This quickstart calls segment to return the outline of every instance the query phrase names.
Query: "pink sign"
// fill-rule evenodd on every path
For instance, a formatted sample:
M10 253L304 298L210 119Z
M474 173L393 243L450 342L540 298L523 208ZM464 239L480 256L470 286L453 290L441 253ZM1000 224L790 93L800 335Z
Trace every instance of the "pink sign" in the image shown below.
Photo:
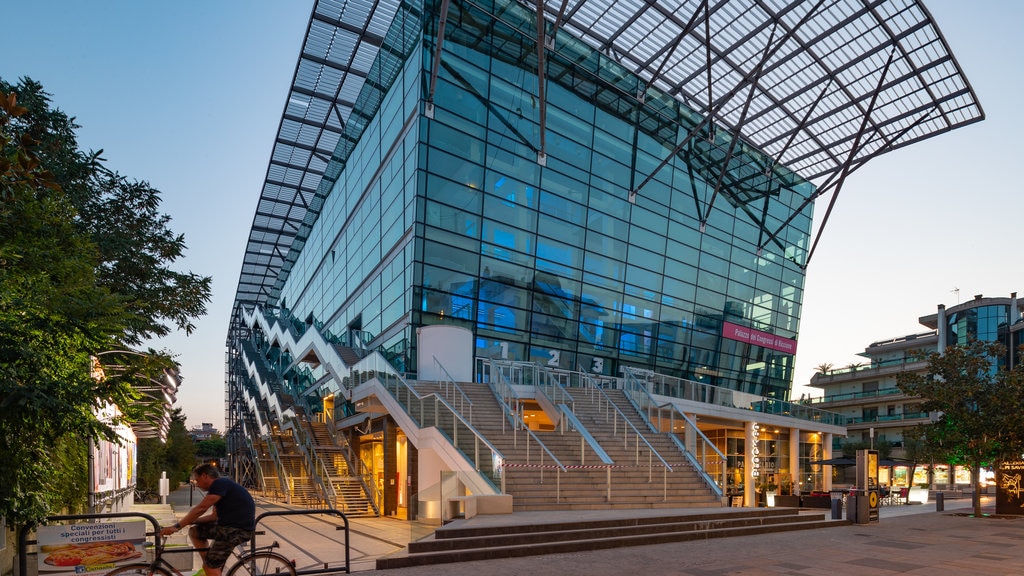
M780 337L767 332L761 331L727 322L723 322L723 337L733 340L752 344L789 354L795 354L797 347L797 341L795 340Z

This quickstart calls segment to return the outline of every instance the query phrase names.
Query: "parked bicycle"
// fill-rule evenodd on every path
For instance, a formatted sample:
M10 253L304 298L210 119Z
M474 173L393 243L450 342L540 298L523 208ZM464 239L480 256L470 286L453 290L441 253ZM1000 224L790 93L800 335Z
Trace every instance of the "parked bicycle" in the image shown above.
M225 576L296 576L296 570L293 562L283 555L272 550L280 545L276 542L250 550L248 543L236 547L232 553L233 560L229 560L224 572ZM164 539L157 536L154 548L154 556L151 562L129 564L117 567L105 574L107 576L190 576L181 572L163 557L165 553L173 554L184 553L190 554L198 550L194 548L176 549L170 552L165 552Z

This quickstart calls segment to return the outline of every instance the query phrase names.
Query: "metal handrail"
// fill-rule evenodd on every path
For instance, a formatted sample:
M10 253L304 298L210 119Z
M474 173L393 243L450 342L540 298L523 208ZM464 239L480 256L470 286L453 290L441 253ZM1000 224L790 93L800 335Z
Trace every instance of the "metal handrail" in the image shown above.
M562 433L566 432L567 422L570 430L575 430L580 436L580 441L581 455L580 464L585 465L585 447L589 446L603 463L612 466L615 462L600 445L568 406L565 403L557 405L561 414L560 428Z
M293 427L293 432L306 460L312 465L312 476L319 486L328 505L336 508L338 504L337 494L331 482L331 477L325 463L313 444L312 437L305 428L308 424L302 419L296 418Z
M417 400L422 400L387 360L377 352L372 351L352 366L343 366L344 362L339 362L337 377L343 389L350 390L374 379L378 380L396 400L402 403L403 390L407 391L406 399L416 396ZM437 428L467 459L477 470L481 471L481 462L479 454L481 444L487 447L498 462L504 459L501 453L495 448L469 423L440 396L434 395L439 402L434 408L443 412L447 411L454 415L453 426L455 421L465 424L477 441L472 454L468 454L458 445L457 430L446 431L441 423L435 418ZM294 318L284 309L281 316L272 315L258 308L243 316L247 322L258 322L261 318L267 325L267 333L276 324L282 327L291 340L284 343L287 347L294 348L297 341L293 323L287 320ZM315 329L311 332L320 339L314 339L314 344L324 348L321 352L329 353L334 347ZM359 344L365 345L367 333L355 333ZM491 478L486 478L486 482L494 484Z
M660 432L659 427L655 427L652 421L651 411L657 411L659 422L662 418L661 413L665 410L669 411L670 428L667 434L674 436L675 425L674 420L677 415L681 417L686 425L685 429L687 433L694 432L695 445L699 442L700 450L699 456L685 448L685 443L679 444L696 469L719 497L723 494L726 483L726 457L702 431L697 427L695 423L672 403L658 405L646 387L640 384L633 371L627 368L623 372L625 376L624 381L626 395L638 406L638 411L645 415L646 421L653 432ZM716 465L720 470L720 481L708 473L709 465ZM709 460L708 450L718 457L717 461Z
M272 432L267 438L268 451L270 452L276 469L281 490L285 492L286 502L291 503L292 491L290 487L289 477L280 458L277 446L275 442L275 436Z
M492 444L467 420L442 397L434 393L422 396L392 369L377 374L378 380L395 400L402 404L409 417L421 428L433 426L446 437L453 447L465 456L477 472L482 472L479 446L483 444L491 453L493 462L504 462L505 456ZM457 423L461 423L474 436L474 450L472 455L466 453L459 444ZM433 424L426 425L425 419L430 413L426 408L426 403L433 398ZM419 419L411 410L413 400L421 403L421 410ZM441 416L449 416L453 419L451 431L445 429ZM492 479L485 474L481 476L495 488L504 493L504 486L497 486ZM378 357L380 362L387 364L386 360L374 351L367 359ZM492 470L492 474L500 475L500 484L504 484L504 477L499 470Z
M537 444L551 459L559 471L566 472L566 467L547 447L540 439L528 426L519 411L519 397L508 381L503 372L496 370L493 361L489 362L493 375L496 371L499 377L497 382L492 378L486 383L498 400L504 414L503 429L506 421L513 426L513 441L518 443L518 430L523 429L527 434L527 464L530 464L529 440L533 439ZM510 401L515 403L515 410L509 405Z
M654 457L656 457L668 471L673 471L672 467L662 456L659 452L635 426L630 422L626 416L601 387L592 385L587 388L593 392L600 395L605 404L615 412L615 420L613 423L613 432L617 433L617 429L618 418L621 418L624 425L624 439L627 444L629 439L628 432L632 431L638 439L638 442L642 441L650 451ZM639 450L637 450L637 461L639 461ZM584 380L590 384L589 377Z
M438 382L445 387L445 396L451 396L451 388L458 393L459 405L459 411L464 413L468 405L469 421L472 422L472 412L473 402L458 384L454 380L450 374L436 356L433 356L434 365L441 370L446 378L446 382Z

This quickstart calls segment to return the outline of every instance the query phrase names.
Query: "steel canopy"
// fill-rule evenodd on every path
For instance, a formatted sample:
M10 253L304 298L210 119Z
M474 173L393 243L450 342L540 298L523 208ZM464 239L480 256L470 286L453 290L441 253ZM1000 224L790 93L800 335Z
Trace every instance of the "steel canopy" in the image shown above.
M832 191L834 200L846 176L872 157L985 118L973 90L926 7L916 0L570 0L528 5L544 11L546 35L571 34L631 70L650 85L675 97L703 116L715 130L727 130L819 187L815 198ZM295 252L303 243L340 168L330 162L343 137L386 34L401 5L397 0L357 1L319 0L314 7L280 124L246 248L234 304L233 329L242 305L264 304L276 298ZM643 194L642 185L629 194Z

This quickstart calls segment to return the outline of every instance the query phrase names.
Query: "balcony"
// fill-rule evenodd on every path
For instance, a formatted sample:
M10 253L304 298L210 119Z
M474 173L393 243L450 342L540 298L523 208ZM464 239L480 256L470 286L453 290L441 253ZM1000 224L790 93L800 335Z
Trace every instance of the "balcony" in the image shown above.
M825 372L818 372L811 377L810 385L814 387L822 387L832 384L870 378L877 378L892 375L906 371L917 371L926 368L928 361L921 359L907 358L877 361L865 366L855 365L829 370Z
M872 417L847 417L847 427L850 429L860 429L868 426L889 427L900 427L917 424L929 419L929 412L913 412L911 413L905 413L889 415L879 415Z

